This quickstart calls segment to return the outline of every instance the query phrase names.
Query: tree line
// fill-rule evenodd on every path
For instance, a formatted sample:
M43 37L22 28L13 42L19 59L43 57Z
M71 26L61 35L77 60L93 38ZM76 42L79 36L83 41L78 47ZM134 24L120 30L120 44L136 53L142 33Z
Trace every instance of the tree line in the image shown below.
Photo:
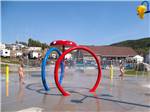
M17 44L21 44L25 45L29 47L42 47L42 49L48 48L49 47L46 43L42 43L38 40L35 40L31 38L29 38L27 43L25 42L20 42L16 41Z
M135 40L130 40L124 41L117 43L112 44L112 46L116 46L129 47L133 48L138 54L146 55L149 51L150 49L150 37L146 37L148 38L144 38Z

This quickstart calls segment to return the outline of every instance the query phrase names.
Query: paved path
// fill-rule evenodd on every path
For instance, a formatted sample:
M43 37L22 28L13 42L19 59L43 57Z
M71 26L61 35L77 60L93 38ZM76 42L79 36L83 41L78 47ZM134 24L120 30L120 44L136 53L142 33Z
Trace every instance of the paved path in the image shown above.
M122 80L118 77L119 73L118 71L115 71L115 75L113 81L110 81L109 76L109 70L103 70L103 75L101 83L99 87L96 92L92 94L88 92L89 89L94 82L96 78L97 74L97 70L90 71L83 73L77 72L73 70L66 71L65 77L63 81L63 87L71 93L71 96L65 97L62 96L56 87L53 78L53 70L47 73L47 79L51 87L51 91L45 92L41 83L40 72L31 72L28 74L26 74L26 85L20 85L18 81L18 75L14 73L10 74L10 81L9 85L5 85L5 78L3 73L2 76L2 103L2 112L16 111L21 112L46 112L44 111L51 112L55 112L62 111L60 112L69 111L73 111L78 112L82 111L87 112L140 112L150 112L150 76L126 77Z

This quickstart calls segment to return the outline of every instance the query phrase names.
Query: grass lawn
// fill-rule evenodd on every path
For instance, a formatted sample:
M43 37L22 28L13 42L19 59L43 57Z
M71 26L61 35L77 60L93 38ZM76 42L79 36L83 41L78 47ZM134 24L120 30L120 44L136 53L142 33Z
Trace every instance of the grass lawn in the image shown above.
M129 70L125 70L125 74L128 75L150 75L150 72L142 71L137 71L133 69Z
M0 57L1 58L1 62L13 64L19 64L20 63L18 58L8 58ZM0 67L2 73L5 73L6 68L6 64L2 64L0 65L1 69Z
M1 65L1 72L4 73L6 69L6 65L5 64L1 64L0 67Z
M10 63L15 64L19 64L19 59L17 58L9 58L1 57L1 62Z

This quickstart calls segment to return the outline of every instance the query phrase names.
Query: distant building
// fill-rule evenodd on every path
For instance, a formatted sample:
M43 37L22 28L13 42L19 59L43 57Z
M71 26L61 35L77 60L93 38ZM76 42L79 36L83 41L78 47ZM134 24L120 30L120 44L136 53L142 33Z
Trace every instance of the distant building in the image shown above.
M7 48L6 47L6 45L2 43L0 43L0 50Z
M40 47L28 47L28 51L41 51L43 49Z
M23 50L21 49L26 48L28 47L22 44L6 44L6 48L12 50Z
M28 46L21 44L17 44L17 46L19 46L21 48L26 48Z
M15 45L17 44L12 44L11 46L11 50L20 50L19 46Z
M137 53L137 52L131 48L129 47L124 47L108 46L85 46L91 49L100 59L101 57L101 60L121 60L125 59L129 57L133 57L138 54ZM85 59L89 60L93 60L93 57L88 52L82 51L82 53Z

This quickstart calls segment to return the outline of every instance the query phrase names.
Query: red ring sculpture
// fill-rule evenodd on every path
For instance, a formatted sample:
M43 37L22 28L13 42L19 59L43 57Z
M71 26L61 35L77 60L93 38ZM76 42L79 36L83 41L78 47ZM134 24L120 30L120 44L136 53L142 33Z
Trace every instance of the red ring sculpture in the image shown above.
M67 96L71 95L70 94L69 92L64 90L62 86L60 85L59 81L59 77L58 70L60 66L61 61L63 60L65 55L74 50L78 50L76 49L80 50L84 50L90 53L95 59L98 66L98 74L96 82L92 88L91 88L89 92L95 92L95 91L97 88L100 82L102 73L100 63L97 57L94 52L92 52L89 48L82 46L77 46L73 47L63 52L63 53L58 59L56 62L55 66L54 75L55 82L57 87L62 94L62 95Z
M50 46L62 46L62 52L66 51L65 50L65 46L72 47L74 47L78 45L74 42L69 40L56 40L52 42L51 41Z
M50 46L58 45L67 46L73 47L78 45L75 43L75 42L67 40L56 40L52 42L51 41Z

